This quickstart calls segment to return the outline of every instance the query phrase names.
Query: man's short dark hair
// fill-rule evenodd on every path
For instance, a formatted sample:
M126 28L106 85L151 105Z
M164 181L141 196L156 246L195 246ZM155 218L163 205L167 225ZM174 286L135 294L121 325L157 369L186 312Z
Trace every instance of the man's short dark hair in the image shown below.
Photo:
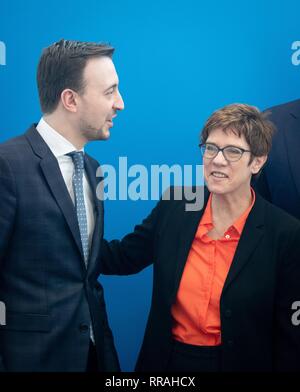
M43 50L38 66L37 75L37 79L38 89L41 107L43 113L48 114L52 113L56 108L59 102L61 93L64 89L69 88L79 93L83 92L85 85L84 86L83 72L87 62L90 58L105 57L112 58L114 48L108 44L67 40L62 39Z

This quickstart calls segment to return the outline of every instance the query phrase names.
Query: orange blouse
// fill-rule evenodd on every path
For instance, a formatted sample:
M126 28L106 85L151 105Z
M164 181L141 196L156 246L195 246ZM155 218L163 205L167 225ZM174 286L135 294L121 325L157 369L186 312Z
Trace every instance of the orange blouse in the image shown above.
M213 227L211 208L212 195L210 195L205 211L200 222L187 259L177 294L176 300L171 309L173 320L172 334L174 339L187 344L206 346L215 346L221 344L220 299L223 287L229 270L241 235L248 216L255 202L255 192L251 188L252 198L252 202L248 209L228 228L223 237L216 240L211 239L207 234Z

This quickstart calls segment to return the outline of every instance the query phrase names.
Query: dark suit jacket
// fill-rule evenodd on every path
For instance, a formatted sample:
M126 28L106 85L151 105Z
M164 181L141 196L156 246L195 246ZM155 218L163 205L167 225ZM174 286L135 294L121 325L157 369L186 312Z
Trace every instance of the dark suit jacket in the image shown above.
M300 222L266 201L257 194L255 203L249 215L242 234L221 295L220 308L222 343L222 371L249 371L300 370L300 326L294 326L291 321L292 314L296 311L291 310L292 303L300 299ZM153 262L153 291L151 307L143 342L136 367L136 371L165 371L172 348L171 330L172 326L171 307L174 302L188 254L204 209L195 212L185 211L186 201L160 201L148 217L121 241L103 242L101 271L106 274L124 274L135 273Z
M103 203L96 198L96 170L99 164L89 156L85 154L85 166L89 181L95 197L95 227L92 247L87 270L84 263L83 253L75 209L65 184L56 158L33 126L23 135L0 145L0 300L6 304L7 317L5 326L0 326L0 368L9 371L85 371L87 362L90 337L88 325L93 324L97 351L102 369L106 371L116 371L120 369L110 329L108 325L102 287L97 281L98 271L97 261L100 250L103 232Z
M270 120L276 125L277 129L274 136L272 149L267 163L263 171L257 181L254 185L264 198L285 210L300 220L300 100L299 100L280 105L269 109L271 113Z

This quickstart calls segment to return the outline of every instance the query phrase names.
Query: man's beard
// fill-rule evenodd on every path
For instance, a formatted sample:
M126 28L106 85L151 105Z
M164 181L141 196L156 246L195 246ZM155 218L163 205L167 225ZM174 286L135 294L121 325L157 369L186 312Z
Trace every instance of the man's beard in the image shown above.
M109 136L109 129L105 127L105 124L100 128L93 127L92 125L86 122L82 121L80 129L83 136L89 141L102 140L106 140Z

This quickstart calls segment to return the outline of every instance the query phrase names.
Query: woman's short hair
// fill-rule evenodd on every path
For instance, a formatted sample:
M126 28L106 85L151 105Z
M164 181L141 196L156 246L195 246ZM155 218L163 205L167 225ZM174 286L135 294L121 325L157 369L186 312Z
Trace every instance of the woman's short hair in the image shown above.
M264 112L260 112L258 108L245 104L241 104L237 103L228 105L214 112L207 120L201 133L201 142L205 143L211 131L216 129L220 129L225 133L232 132L240 137L243 135L249 146L252 154L251 158L251 162L254 156L258 157L267 155L270 151L272 143L272 138L275 128L274 124L268 119L268 113Z

